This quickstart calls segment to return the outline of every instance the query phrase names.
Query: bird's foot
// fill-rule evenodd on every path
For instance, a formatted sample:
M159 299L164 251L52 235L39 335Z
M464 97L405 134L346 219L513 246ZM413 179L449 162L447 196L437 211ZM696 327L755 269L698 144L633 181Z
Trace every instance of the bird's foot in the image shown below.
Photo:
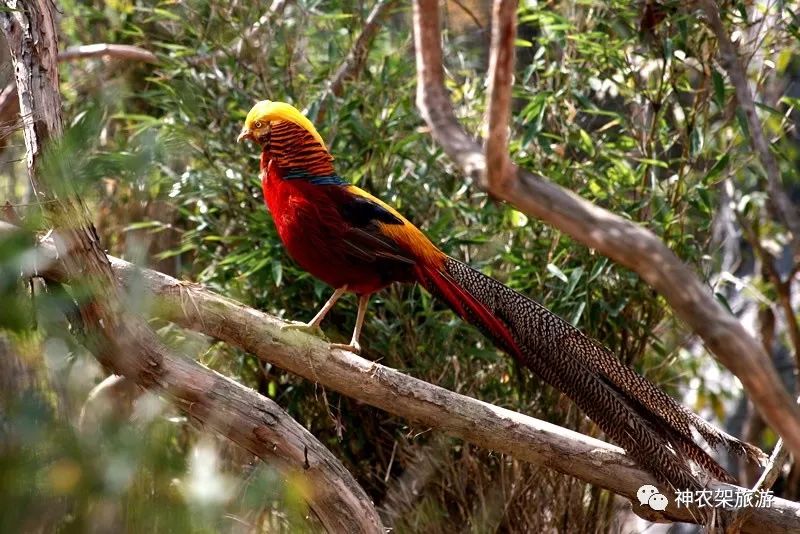
M333 343L329 345L332 348L340 349L351 352L355 354L360 355L361 348L359 342L353 342L349 344L345 344Z
M316 337L327 339L327 338L320 326L316 324L292 321L287 324L281 326L281 331L293 330L297 330Z

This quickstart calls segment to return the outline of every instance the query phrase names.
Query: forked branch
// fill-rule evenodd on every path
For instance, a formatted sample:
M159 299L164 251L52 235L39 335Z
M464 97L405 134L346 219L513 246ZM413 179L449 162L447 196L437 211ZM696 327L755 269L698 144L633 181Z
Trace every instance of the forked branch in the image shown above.
M597 206L538 175L512 165L505 180L509 187L487 190L530 216L543 220L587 246L636 272L665 298L675 312L705 343L718 360L739 378L753 403L765 419L783 438L789 450L800 456L800 411L787 391L761 345L747 332L739 321L717 301L695 273L685 264L653 233L641 226ZM415 0L414 18L417 71L417 104L435 139L468 177L480 184L488 163L479 143L465 132L455 116L450 98L444 86L439 10L437 0Z
M58 54L58 62L98 58L105 59L113 59L131 61L136 61L153 64L158 62L158 58L151 52L138 46L100 43L95 44L81 45L68 48ZM0 93L0 139L17 128L14 125L16 116L19 111L19 100L16 89L16 83L12 80ZM4 128L5 124L12 124L11 128Z

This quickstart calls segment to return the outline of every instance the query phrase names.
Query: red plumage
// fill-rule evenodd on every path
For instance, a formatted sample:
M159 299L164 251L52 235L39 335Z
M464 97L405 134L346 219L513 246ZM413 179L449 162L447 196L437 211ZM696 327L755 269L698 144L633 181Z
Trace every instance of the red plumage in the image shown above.
M400 281L407 282L413 281L413 269L400 260L396 262L371 260L357 253L352 242L355 238L353 225L343 217L339 208L354 198L347 188L337 185L316 185L301 179L287 180L282 177L283 172L277 164L262 160L262 186L265 202L273 217L278 233L290 256L306 271L334 288L347 286L348 291L361 295L368 295L382 289L391 283ZM413 257L413 251L403 251L406 257Z

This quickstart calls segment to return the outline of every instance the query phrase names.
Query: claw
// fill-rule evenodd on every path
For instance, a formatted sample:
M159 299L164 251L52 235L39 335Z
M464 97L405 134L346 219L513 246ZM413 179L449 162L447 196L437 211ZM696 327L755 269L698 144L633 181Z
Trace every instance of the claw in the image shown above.
M351 352L355 354L360 355L361 348L359 342L355 342L350 344L346 344L334 343L330 344L330 348L335 348Z
M327 338L320 326L312 324L300 322L293 321L280 327L282 331L293 330L297 330L313 336L318 337L323 339L327 339Z
M287 320L286 322L287 324L282 325L281 328L282 330L289 329L293 329L297 327L308 327L309 323L304 322L300 321Z

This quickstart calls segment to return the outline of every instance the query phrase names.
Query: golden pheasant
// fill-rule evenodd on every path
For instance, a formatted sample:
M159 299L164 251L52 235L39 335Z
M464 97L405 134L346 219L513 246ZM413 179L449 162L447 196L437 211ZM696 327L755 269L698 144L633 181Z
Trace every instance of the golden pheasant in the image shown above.
M693 428L713 447L721 444L736 453L761 461L762 451L719 430L665 394L661 389L619 361L610 351L534 301L440 251L418 228L386 203L342 179L334 170L333 159L318 131L295 107L282 102L260 101L250 110L238 140L250 139L262 146L261 163L263 195L280 237L291 257L304 269L334 288L334 293L307 326L317 327L343 293L349 292L358 295L359 306L351 343L340 347L358 352L360 334L370 295L395 282L418 283L448 304L459 316L482 331L494 343L542 379L571 398L589 418L659 480L681 490L699 486L690 462L721 480L730 482L732 478L693 438Z

